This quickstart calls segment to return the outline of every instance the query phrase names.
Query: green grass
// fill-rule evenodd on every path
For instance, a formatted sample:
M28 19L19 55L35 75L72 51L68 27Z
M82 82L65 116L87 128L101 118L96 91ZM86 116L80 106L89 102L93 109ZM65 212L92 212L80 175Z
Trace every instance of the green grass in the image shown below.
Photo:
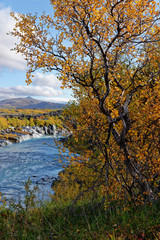
M128 210L124 211L124 203L118 204L116 202L112 202L106 209L103 204L103 203L97 200L90 202L83 200L76 205L72 206L68 204L54 201L45 203L42 205L36 206L35 196L33 192L27 189L25 205L12 203L9 208L2 207L0 213L0 240L12 239L16 240L23 239L33 240L38 239L47 240L47 239L70 240L93 240L91 239L99 240L110 239L112 240L117 239L121 240L122 239L128 240L129 239L160 239L160 202L157 202L151 205L146 204L146 205L136 207L132 206Z

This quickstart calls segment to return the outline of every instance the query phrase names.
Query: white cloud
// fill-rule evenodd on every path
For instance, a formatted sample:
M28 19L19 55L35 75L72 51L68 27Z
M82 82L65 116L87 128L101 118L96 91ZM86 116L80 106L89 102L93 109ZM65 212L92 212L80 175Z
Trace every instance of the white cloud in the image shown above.
M14 51L10 51L10 49L14 48L14 43L17 41L19 41L14 37L6 34L11 31L12 31L13 27L14 27L15 23L14 19L10 16L11 9L9 7L7 8L0 9L0 68L8 68L21 70L25 70L26 66L25 60L24 59L21 54L18 54Z
M40 73L36 73L35 77L33 81L33 84L26 86L28 85L20 85L12 87L0 87L0 100L4 99L21 97L25 97L29 96L44 100L44 101L59 102L67 102L71 99L69 96L69 92L65 90L64 92L60 87L60 83L56 76L52 74L47 74L43 75Z
M32 85L27 86L23 86L19 85L20 86L10 87L0 88L0 99L15 97L35 96L39 96L50 97L58 96L62 95L62 91L59 89L55 89L51 87L45 86L30 86Z
M55 96L62 95L62 91L60 90L55 90L54 88L46 86L34 86L28 85L30 86L18 86L10 88L13 92L15 92L19 95L24 95L45 96Z
M61 84L57 77L54 75L50 73L50 74L43 75L43 74L37 72L35 75L35 78L33 80L33 85L44 86L48 86L56 88L56 89L60 87L61 85Z
M71 100L75 100L75 99L71 97L69 98L64 96L64 98L62 95L61 97L57 97L51 98L49 97L48 99L48 97L42 100L44 100L50 102L66 103L67 102Z

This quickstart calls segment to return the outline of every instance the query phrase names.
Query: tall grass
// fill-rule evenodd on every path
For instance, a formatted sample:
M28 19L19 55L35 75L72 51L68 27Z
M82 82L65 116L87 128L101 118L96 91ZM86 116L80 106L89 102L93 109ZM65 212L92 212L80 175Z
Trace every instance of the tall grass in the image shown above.
M26 239L31 240L40 239L45 240L49 239L68 240L93 240L91 239L100 240L110 239L112 240L117 239L121 240L122 239L160 239L160 202L158 201L152 204L144 204L146 205L136 207L131 205L129 209L126 210L124 203L118 204L116 202L112 202L106 209L104 206L103 201L97 200L89 202L85 199L73 206L68 203L63 202L58 202L54 200L43 203L40 203L36 198L36 188L32 189L30 187L30 181L25 184L26 195L23 202L16 203L12 202L7 208L5 205L1 206L0 215L0 239L4 240L15 239L13 240Z

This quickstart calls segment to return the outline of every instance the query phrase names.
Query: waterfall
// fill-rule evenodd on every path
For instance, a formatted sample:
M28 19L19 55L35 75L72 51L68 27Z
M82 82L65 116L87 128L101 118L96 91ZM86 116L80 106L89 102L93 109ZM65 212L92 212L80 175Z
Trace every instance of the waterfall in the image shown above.
M0 139L0 147L4 147L5 146L13 144L9 141L7 140Z
M34 127L28 126L23 126L22 129L22 133L20 133L11 127L12 130L10 131L15 135L15 139L17 143L20 142L31 139L32 138L39 138L43 136L44 135L51 135L55 138L57 137L57 133L59 135L66 134L66 130L64 129L57 129L55 125L51 125L42 127L36 126L32 126ZM7 146L5 145L9 145L13 142L11 142L5 139L0 139L0 147ZM8 132L8 130L4 130L4 136L6 131L7 134Z
M53 133L53 137L56 138L57 136L57 130L55 125L52 125Z

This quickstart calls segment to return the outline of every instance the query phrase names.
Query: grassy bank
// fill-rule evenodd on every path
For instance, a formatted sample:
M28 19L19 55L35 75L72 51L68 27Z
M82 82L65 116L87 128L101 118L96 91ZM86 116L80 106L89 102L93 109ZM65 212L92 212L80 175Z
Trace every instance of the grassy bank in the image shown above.
M80 201L77 205L71 206L71 204L66 202L59 202L54 200L46 203L37 205L38 204L35 199L34 191L31 192L27 184L27 189L24 204L18 203L19 204L11 203L9 207L2 206L0 212L0 238L5 240L12 239L17 240L21 239L32 240L39 239L46 240L50 239L75 240L93 240L91 239L100 240L110 239L112 240L117 239L121 240L134 239L160 239L160 201L153 204L146 204L142 206L130 206L130 208L126 208L124 203L111 202L109 206L105 208L102 201L96 200L92 202L88 202L84 199Z

